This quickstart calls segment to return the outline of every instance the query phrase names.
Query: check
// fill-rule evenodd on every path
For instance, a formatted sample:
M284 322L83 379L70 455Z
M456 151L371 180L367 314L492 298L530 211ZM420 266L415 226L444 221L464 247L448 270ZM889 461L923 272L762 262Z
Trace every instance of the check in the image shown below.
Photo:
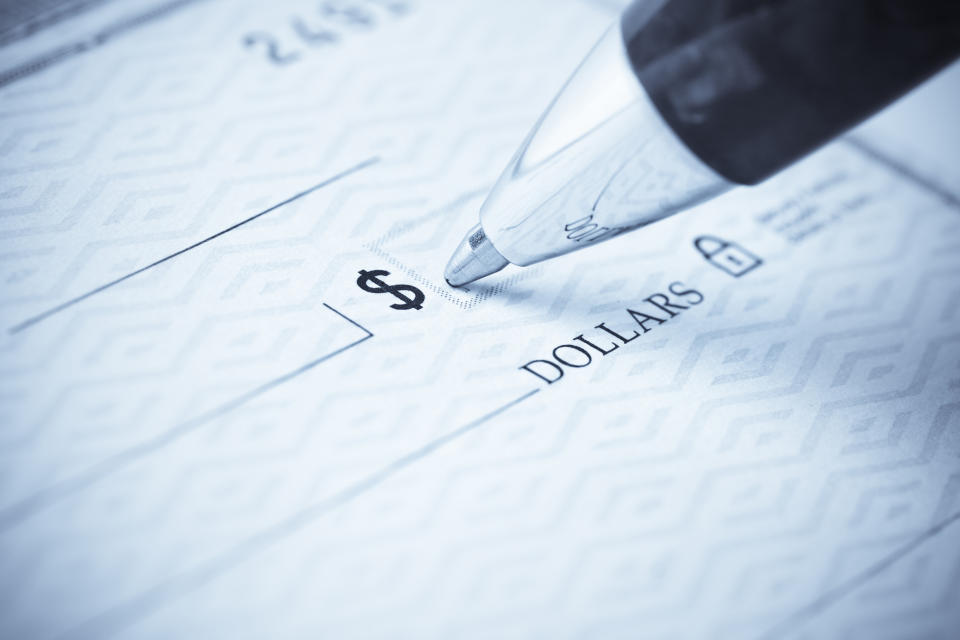
M210 0L184 3L0 86L0 425L0 637L238 637L720 637L943 636L960 625L960 212L956 199L881 152L867 134L840 140L756 189L741 189L636 233L528 269L510 268L458 291L443 283L443 265L521 136L614 14L604 2L368 0L272 3ZM51 52L64 29L33 34ZM637 204L658 194L626 193Z

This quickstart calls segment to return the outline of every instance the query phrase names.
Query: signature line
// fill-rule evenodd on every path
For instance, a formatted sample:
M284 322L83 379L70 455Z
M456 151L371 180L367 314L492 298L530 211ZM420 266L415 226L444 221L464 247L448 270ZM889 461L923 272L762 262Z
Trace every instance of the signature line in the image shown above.
M540 389L534 389L523 394L464 425L452 430L396 459L336 493L251 536L207 562L169 578L129 600L103 612L63 635L68 638L103 638L117 633L140 618L161 607L214 580L234 567L307 526L320 517L350 502L380 486L392 477L446 445L473 431L536 394Z

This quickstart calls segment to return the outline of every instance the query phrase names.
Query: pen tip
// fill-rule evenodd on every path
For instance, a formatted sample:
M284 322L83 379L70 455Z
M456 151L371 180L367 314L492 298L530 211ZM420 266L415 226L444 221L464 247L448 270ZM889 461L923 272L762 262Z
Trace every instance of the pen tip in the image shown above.
M446 282L453 287L460 287L481 278L501 270L509 263L496 249L487 237L479 223L469 231L456 249L446 267L444 275Z

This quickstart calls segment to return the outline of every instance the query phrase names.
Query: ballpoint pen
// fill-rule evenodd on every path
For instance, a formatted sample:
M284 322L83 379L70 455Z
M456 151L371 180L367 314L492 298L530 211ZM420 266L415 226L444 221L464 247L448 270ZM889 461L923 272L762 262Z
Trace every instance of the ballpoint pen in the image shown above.
M737 185L755 185L875 113L960 56L960 3L942 0L636 0L623 13L618 24L606 32L569 79L521 145L481 207L479 224L469 231L450 259L444 274L448 284L459 287L512 264L525 266L592 245L697 205Z

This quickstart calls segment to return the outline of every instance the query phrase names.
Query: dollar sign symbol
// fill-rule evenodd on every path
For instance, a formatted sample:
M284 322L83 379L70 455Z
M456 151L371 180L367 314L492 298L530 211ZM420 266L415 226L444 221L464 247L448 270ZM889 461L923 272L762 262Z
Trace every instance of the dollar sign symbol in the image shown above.
M391 274L385 270L360 270L357 283L360 288L371 293L390 293L403 302L391 304L391 308L399 310L422 309L422 304L425 296L421 290L411 285L389 285L380 278Z

